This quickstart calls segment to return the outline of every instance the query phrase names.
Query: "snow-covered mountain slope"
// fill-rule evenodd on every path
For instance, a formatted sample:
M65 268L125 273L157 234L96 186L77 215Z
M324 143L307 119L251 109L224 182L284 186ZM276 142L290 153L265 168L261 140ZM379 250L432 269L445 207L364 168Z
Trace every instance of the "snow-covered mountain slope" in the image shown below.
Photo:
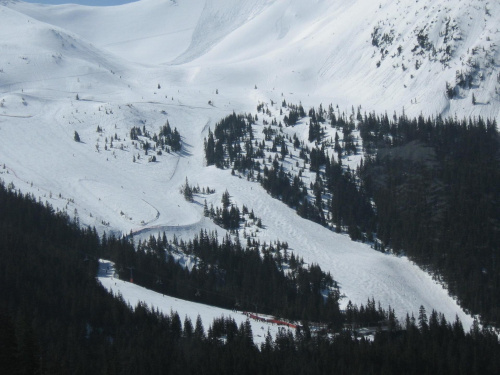
M126 71L125 65L120 62L121 59L99 50L73 33L64 30L58 27L46 25L10 9L5 7L0 7L0 15L2 19L1 37L0 76L0 91L8 95L17 95L21 92L25 98L24 102L31 96L46 98L61 99L71 97L73 100L78 92L91 90L94 85L98 85L101 90L116 90L125 85L116 73ZM30 107L24 103L25 110L24 115L34 115L39 109ZM15 102L3 103L2 108L9 113L14 110Z
M230 172L204 166L204 138L221 118L232 112L254 112L259 101L268 103L274 117L280 117L277 102L302 103L305 107L331 103L346 111L358 105L367 110L433 115L440 113L461 116L482 115L499 118L498 42L499 2L449 0L391 1L280 1L145 0L117 7L47 6L11 1L0 1L0 178L78 218L81 224L95 226L101 232L155 234L159 232L189 238L203 228L225 232L203 216L202 198L198 197L195 204L185 201L179 191L187 176L191 184L211 187L217 192L207 197L208 203L218 204L226 187L235 203L249 207L263 220L264 228L258 234L262 241L286 240L294 253L332 273L349 300L359 304L374 296L384 307L391 305L400 317L408 312L416 314L420 305L443 312L450 321L458 315L466 325L472 322L443 288L407 259L385 255L297 216L293 210L267 195L260 185L232 176ZM149 157L129 135L134 126L155 133L168 121L183 136L183 151L156 155L157 162L148 162ZM446 97L446 82L451 85L454 99ZM456 70L463 72L460 82L456 78ZM76 131L82 142L73 141ZM472 92L478 103L472 106Z
M203 9L203 2L196 0L175 1L155 0L138 1L120 6L106 7L90 7L71 4L65 5L51 6L18 2L6 2L8 6L41 21L58 26L76 33L101 48L120 55L133 61L138 61L146 63L161 63L172 59L184 52L189 44L196 26L197 21Z
M289 0L283 1L248 0L244 1L187 0L179 1L144 0L119 7L41 6L19 2L7 2L8 6L42 21L73 31L98 46L132 61L144 63L188 64L195 69L197 82L218 81L220 85L257 85L262 91L302 95L315 104L326 99L347 106L355 104L380 111L405 110L409 115L427 114L499 116L500 84L498 69L500 33L499 29L500 3L493 1L429 0L413 1L389 0L378 2L359 0L350 2ZM446 95L447 84L455 90L452 101ZM478 105L471 106L473 92Z

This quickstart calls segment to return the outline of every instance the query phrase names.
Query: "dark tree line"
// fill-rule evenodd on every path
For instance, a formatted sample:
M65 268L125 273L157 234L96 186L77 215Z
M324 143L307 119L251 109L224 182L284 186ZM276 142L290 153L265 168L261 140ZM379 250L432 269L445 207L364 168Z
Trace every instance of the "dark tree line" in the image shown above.
M253 374L324 374L333 372L354 374L379 373L451 374L460 373L497 374L500 368L500 344L494 334L475 325L470 332L465 332L459 321L449 323L434 311L429 317L421 310L418 319L408 318L405 331L395 327L386 332L377 333L373 342L363 339L353 339L353 332L346 331L334 336L310 328L307 322L295 331L281 330L275 339L268 335L262 347L255 346L250 325L246 322L238 326L231 318L218 318L205 330L200 319L181 318L176 312L164 316L139 303L133 311L120 297L111 296L96 280L97 258L110 247L131 257L125 248L134 249L128 240L100 239L93 229L81 229L64 214L14 190L0 184L0 366L2 373L17 374L149 374L154 373L213 374L230 373ZM362 311L366 319L378 319L373 299ZM362 309L349 308L349 314L355 321L360 319ZM203 235L205 241L210 241L217 251L225 251L217 241L208 239ZM318 269L307 273L321 274Z
M418 117L411 120L405 116L389 118L385 115L380 117L370 114L362 119L359 126L365 147L372 156L366 159L360 174L364 184L366 194L373 200L377 208L377 235L383 245L399 253L404 253L445 281L451 293L457 297L464 308L475 314L480 314L485 323L498 325L500 321L500 150L496 122L480 118L466 120Z
M289 251L287 243L262 244L248 237L246 249L239 241L233 241L229 235L220 240L215 233L209 234L202 230L194 239L186 242L175 239L169 241L165 235L139 243L136 249L130 242L121 247L116 245L125 241L112 238L105 241L104 256L115 261L121 278L128 279L129 275L128 267L134 267L134 282L162 293L185 299L232 309L245 310L275 315L290 319L305 319L327 322L338 329L343 323L338 304L340 296L337 286L331 275L323 272L317 264L307 267ZM191 256L195 263L191 271L179 265L173 255Z

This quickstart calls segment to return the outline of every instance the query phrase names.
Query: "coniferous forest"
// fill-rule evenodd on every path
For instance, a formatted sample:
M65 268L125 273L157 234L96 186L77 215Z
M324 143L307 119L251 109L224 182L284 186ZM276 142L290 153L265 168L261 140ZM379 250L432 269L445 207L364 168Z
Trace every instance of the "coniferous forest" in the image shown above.
M406 255L444 284L466 311L480 316L483 323L499 327L500 322L500 146L496 122L484 119L428 118L420 117L411 119L406 116L366 114L353 110L350 115L336 113L334 107L310 109L308 115L309 145L290 133L296 123L306 113L301 105L296 106L283 102L282 106L288 114L284 125L274 119L269 123L265 118L261 137L256 141L255 132L256 116L232 114L217 123L213 132L209 131L205 146L207 164L225 168L260 183L268 193L295 209L299 215L337 231L348 233L353 240L371 243L375 249ZM364 157L355 171L343 165L345 158L363 152ZM271 116L262 103L256 109L264 115ZM335 137L326 137L327 127L335 129ZM356 129L361 139L363 150L353 133Z
M96 280L97 258L104 254L112 255L111 246L130 256L130 240L99 238L94 229L81 229L64 214L38 202L31 196L24 196L13 188L0 184L0 333L0 367L5 374L79 374L202 373L295 374L348 373L352 374L381 373L476 373L480 374L497 373L500 368L500 345L494 333L475 324L470 332L465 332L460 321L448 322L435 311L428 313L422 308L417 318L407 317L405 322L393 322L386 331L377 333L373 341L354 337L351 331L345 330L312 332L306 319L295 332L283 330L274 340L269 336L261 348L254 345L249 324L238 325L231 319L218 318L205 330L200 320L181 319L174 311L166 317L141 304L132 309L119 297L111 296ZM372 317L380 320L382 313L390 320L391 314L375 308L375 301L368 301L366 308L348 307L342 318L346 322ZM211 242L217 252L234 246L227 241L219 244L204 235L202 241ZM301 272L323 275L319 270L308 269ZM271 277L275 271L263 271L263 277ZM276 267L269 256L267 269ZM138 259L148 254L139 249ZM303 290L313 298L313 289Z
M363 118L358 125L365 147L371 156L366 159L360 173L364 189L377 208L377 234L383 245L389 247L397 253L404 253L445 282L451 293L457 296L463 307L474 314L479 314L485 323L498 326L500 321L500 265L498 260L500 253L500 146L496 123L482 118L466 120L431 118L408 119L405 115L391 121L385 116L378 117L371 115Z

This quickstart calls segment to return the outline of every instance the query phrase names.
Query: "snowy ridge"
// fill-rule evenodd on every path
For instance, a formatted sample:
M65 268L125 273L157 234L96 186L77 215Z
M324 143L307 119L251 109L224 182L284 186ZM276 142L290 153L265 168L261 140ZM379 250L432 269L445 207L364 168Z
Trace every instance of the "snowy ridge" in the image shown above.
M0 2L0 171L0 178L68 213L84 224L118 235L134 232L144 236L166 231L167 235L190 238L204 228L226 232L203 216L203 200L187 203L178 191L187 177L192 184L214 188L217 192L207 198L208 203L218 204L226 187L235 203L253 209L266 228L258 233L261 241L287 241L292 251L309 263L316 262L339 282L346 299L359 304L374 296L385 307L391 305L401 319L407 312L417 314L420 305L443 312L449 321L458 315L467 327L473 321L432 278L406 259L382 254L297 216L294 211L267 195L259 185L233 176L227 171L205 166L203 139L221 118L234 111L255 113L256 104L264 101L278 119L280 100L308 106L339 104L339 110L349 112L352 106L362 105L362 111L434 115L487 116L500 120L498 66L500 35L498 28L499 3L479 1L349 1L263 1L144 0L117 7L48 6L8 1ZM156 162L148 162L149 157L129 136L133 126L155 133L168 121L183 137L183 151L159 154ZM470 78L467 84L457 84L456 70L462 71ZM307 133L304 122L294 129L299 136ZM446 82L454 87L454 99L447 97ZM82 142L74 142L75 130ZM472 106L472 92L478 103Z

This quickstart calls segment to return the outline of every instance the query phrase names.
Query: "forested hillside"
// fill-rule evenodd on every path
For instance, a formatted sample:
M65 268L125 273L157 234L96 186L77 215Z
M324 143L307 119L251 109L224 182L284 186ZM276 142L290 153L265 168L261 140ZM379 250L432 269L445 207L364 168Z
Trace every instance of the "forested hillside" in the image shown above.
M457 295L463 306L474 314L480 314L485 323L499 325L500 318L500 142L495 121L481 119L459 119L423 118L412 119L402 116L389 120L387 116L365 115L358 124L368 156L360 171L365 192L375 203L378 221L377 234L383 245L399 254L404 253L445 282L452 294Z
M231 319L216 319L206 333L199 320L195 324L187 318L183 323L174 311L168 316L161 316L140 304L133 311L120 299L108 294L95 280L96 264L92 257L102 248L93 230L81 230L63 215L55 213L50 206L44 206L1 184L0 189L0 280L3 286L0 292L0 368L8 374L77 374L100 373L114 374L185 373L261 373L292 374L307 373L316 374L336 372L349 373L385 372L390 373L496 373L500 367L498 337L476 325L470 333L464 332L459 320L451 324L434 312L428 316L423 308L418 319L408 318L403 331L395 326L388 332L377 334L374 342L353 339L348 331L336 336L310 332L307 323L294 333L282 331L274 341L270 337L261 348L254 346L248 325L237 326Z
M263 105L257 108L265 117L263 127L255 125L255 119L250 115L231 115L221 120L205 141L206 162L222 168L231 168L232 172L261 183L267 192L295 209L299 215L339 232L347 232L352 239L370 243L374 249L407 255L443 283L467 311L480 315L485 324L497 325L500 320L500 265L498 261L500 244L500 146L496 121L481 119L432 118L382 115L355 113L354 107L351 116L337 116L331 104L327 110L311 108L307 117L303 107L283 103L285 124L269 118ZM308 123L309 143L298 140L294 128L299 119ZM362 156L355 170L344 164L350 157Z

